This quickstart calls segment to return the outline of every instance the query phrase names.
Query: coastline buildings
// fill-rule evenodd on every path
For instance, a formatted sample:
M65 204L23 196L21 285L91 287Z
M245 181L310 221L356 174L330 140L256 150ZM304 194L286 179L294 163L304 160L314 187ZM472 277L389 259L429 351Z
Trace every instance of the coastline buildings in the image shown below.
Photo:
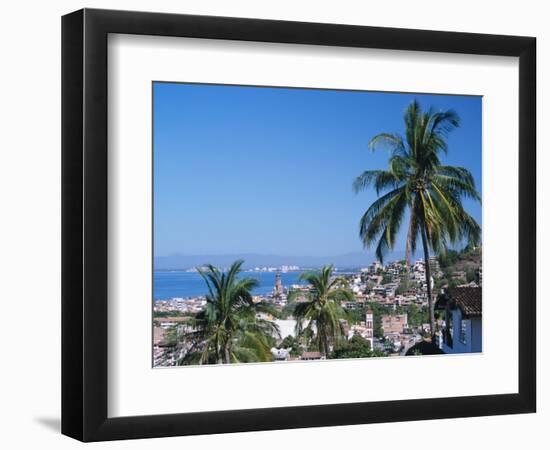
M370 264L367 269L367 273L373 275L378 273L378 271L382 270L383 267L381 263L377 260L376 260Z
M406 270L403 261L388 262L384 267L378 261L365 268L344 271L337 274L346 278L348 290L353 293L353 298L341 301L341 306L348 311L350 317L340 320L341 339L349 340L355 335L360 335L369 342L370 348L388 355L408 354L408 350L427 352L430 345L439 352L454 353L481 352L481 289L472 283L445 290L447 300L438 296L437 308L444 317L436 322L440 331L436 346L429 341L428 303L425 279L425 264L423 259L419 259ZM294 305L307 300L307 294L313 287L305 284L295 284L298 275L285 276L285 270L293 270L292 265L279 268L266 268L266 272L273 273L262 277L262 293L254 292L253 301L269 303L279 314L261 316L266 320L272 321L280 327L280 336L274 336L273 359L277 361L307 359L318 359L317 348L309 341L296 334L296 322L292 316ZM153 320L153 366L175 365L188 351L184 340L174 344L174 336L183 336L191 330L190 319L205 307L206 301L204 296L189 298L175 298L155 301ZM431 257L429 263L433 272L432 281L437 280L438 290L447 287L440 282L445 275L451 281L451 275L465 276L462 266L445 267L445 274L441 270L437 258ZM292 356L287 350L279 347L286 336L299 342L299 352L294 345ZM287 304L287 296L294 291L303 292L304 296L296 295L291 306ZM481 285L482 274L480 265L474 267ZM479 294L467 294L473 290L478 289ZM314 323L312 329L316 333Z
M169 300L159 300L155 301L154 306L154 310L158 312L171 313L189 313L193 314L198 312L202 310L206 304L205 298L200 296L201 297L187 298L189 299L177 298L173 298Z

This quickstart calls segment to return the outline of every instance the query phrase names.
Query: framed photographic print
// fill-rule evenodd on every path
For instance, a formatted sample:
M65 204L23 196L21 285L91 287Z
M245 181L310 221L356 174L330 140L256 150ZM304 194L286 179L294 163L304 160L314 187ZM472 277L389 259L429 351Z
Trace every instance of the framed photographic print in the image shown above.
M355 26L85 9L62 17L63 168L62 433L84 441L107 440L535 412L536 399L535 230L536 43L534 38Z

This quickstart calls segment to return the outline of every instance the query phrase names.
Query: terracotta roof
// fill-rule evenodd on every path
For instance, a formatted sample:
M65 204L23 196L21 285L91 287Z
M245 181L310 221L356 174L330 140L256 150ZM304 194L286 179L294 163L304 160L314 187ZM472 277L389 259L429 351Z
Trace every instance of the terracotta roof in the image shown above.
M321 358L321 353L317 351L318 352L314 351L310 352L303 352L302 355L302 359L317 359Z
M450 297L462 311L464 315L469 317L482 316L482 288L478 287L456 287L448 289L448 293Z

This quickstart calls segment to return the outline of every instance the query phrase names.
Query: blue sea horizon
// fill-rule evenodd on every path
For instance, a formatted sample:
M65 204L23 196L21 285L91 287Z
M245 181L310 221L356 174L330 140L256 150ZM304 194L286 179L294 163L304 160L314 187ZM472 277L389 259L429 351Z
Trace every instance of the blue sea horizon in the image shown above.
M207 295L207 288L205 282L199 273L195 272L175 271L153 271L153 297L154 301L163 300L168 300L174 298L189 298ZM264 295L272 293L275 283L276 272L268 272L242 271L239 277L253 278L258 280L259 285L253 292L254 295ZM298 278L304 271L281 272L281 279L283 286L287 287L297 284L306 284Z

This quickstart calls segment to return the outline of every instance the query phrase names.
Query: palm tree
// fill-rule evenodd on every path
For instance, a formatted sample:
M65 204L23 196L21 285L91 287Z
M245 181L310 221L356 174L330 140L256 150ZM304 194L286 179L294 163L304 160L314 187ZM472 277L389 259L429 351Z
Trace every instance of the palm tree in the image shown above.
M289 302L303 298L303 300L295 303L294 316L296 320L296 330L298 335L305 333L313 335L313 324L316 329L315 337L320 351L324 358L328 356L330 343L335 341L340 333L340 319L346 316L340 304L341 299L351 300L353 296L350 291L345 288L346 280L341 277L333 277L333 265L323 266L320 271L304 272L298 279L308 282L313 288L308 292L294 291L288 297ZM304 322L308 325L303 329Z
M238 278L243 261L235 261L226 273L211 265L197 269L207 285L208 291L205 310L198 313L193 323L193 330L184 337L188 350L181 363L186 364L194 363L203 364L228 364L234 362L246 362L271 361L272 357L270 351L269 338L275 335L280 337L278 327L275 323L258 317L259 313L274 314L272 308L263 303L253 303L251 291L258 285L257 280L250 278Z
M405 139L398 134L382 133L371 139L369 146L372 151L382 146L389 150L389 170L367 170L355 179L353 186L356 193L373 185L379 198L371 204L360 220L360 236L366 248L376 242L376 256L382 262L385 254L394 247L396 235L408 210L408 229L406 241L406 260L408 269L410 254L416 250L417 239L420 235L424 257L426 281L430 315L431 336L435 333L434 307L431 292L431 278L429 262L430 250L437 254L445 250L449 244L466 241L471 245L477 245L480 240L481 230L479 225L464 209L461 201L465 197L481 201L472 174L465 168L441 164L440 156L448 151L446 140L447 134L460 125L459 116L452 110L437 112L431 109L424 113L416 100L409 105L404 114Z

